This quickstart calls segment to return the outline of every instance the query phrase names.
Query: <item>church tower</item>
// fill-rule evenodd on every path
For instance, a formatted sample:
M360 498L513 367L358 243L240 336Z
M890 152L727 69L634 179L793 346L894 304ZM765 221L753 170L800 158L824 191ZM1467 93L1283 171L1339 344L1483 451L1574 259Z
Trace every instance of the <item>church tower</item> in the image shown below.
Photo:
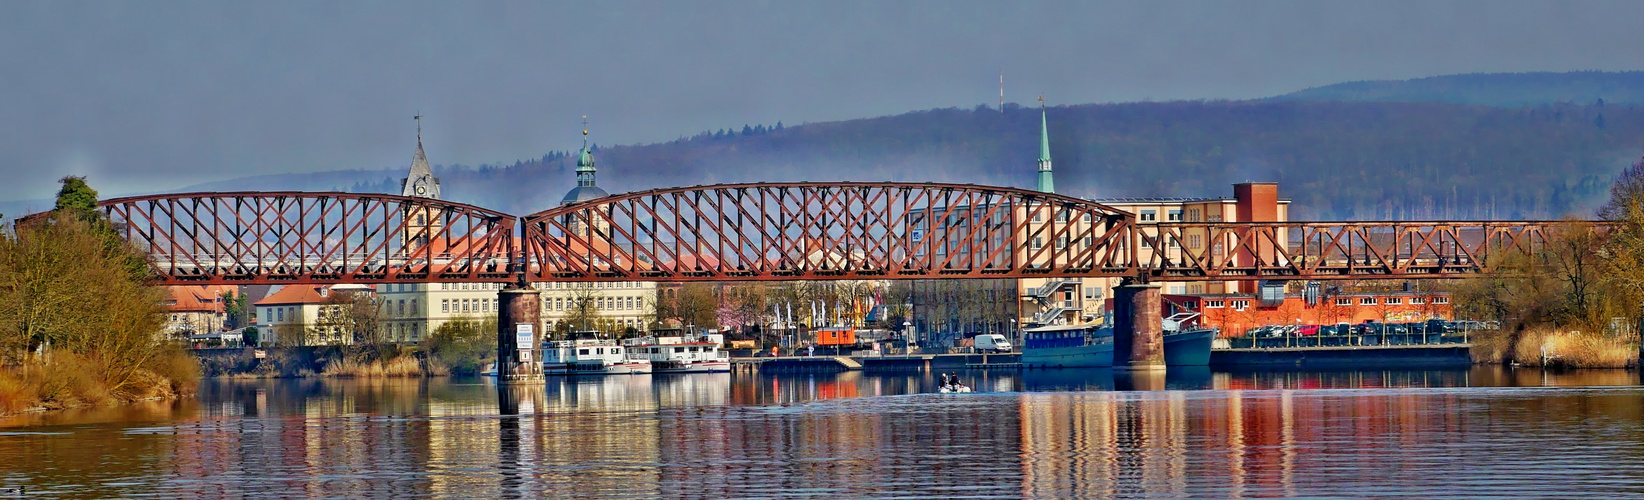
M417 198L440 199L440 182L433 174L424 152L421 137L420 122L421 114L413 117L417 122L417 145L407 177L402 182L402 196ZM430 238L442 228L441 212L436 208L407 205L404 212L406 230L402 236L402 243L410 250L427 244Z
M584 128L582 132L584 143L577 160L576 177L577 186L571 190L562 198L561 205L565 205L587 201L607 196L607 192L597 186L595 161L587 140L588 133L586 119L584 115ZM582 226L583 221L567 214L566 226L575 234L587 236L587 229ZM603 229L609 224L605 221L596 217L594 222L596 227Z
M1044 99L1041 95L1038 100L1041 104L1041 134L1040 155L1038 161L1038 176L1036 189L1041 192L1050 193L1055 193L1053 178L1052 163L1049 147L1048 130L1046 119Z

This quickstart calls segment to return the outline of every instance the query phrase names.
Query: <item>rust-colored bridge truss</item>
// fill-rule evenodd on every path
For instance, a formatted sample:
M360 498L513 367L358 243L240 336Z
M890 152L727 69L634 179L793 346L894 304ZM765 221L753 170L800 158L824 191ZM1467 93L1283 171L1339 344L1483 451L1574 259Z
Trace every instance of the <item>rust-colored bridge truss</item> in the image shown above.
M1534 255L1543 251L1550 233L1565 227L1603 227L1561 222L1284 222L1139 224L1134 215L1091 201L1013 188L933 183L749 183L661 189L614 195L517 217L465 204L389 195L286 192L189 193L111 199L100 205L124 237L149 251L159 284L494 282L513 281L695 281L1083 277L1124 277L1156 281L1293 279L1453 278L1485 271L1505 253Z

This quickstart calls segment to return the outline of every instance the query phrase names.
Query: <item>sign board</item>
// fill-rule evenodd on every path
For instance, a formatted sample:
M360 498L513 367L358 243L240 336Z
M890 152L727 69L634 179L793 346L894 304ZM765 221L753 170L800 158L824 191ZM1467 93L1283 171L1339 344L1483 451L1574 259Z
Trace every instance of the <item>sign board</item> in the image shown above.
M527 363L532 361L531 350L521 349L518 356L520 362L525 362Z
M254 349L253 354L254 358L261 359L265 358L267 354L265 350L261 349Z
M516 347L522 349L530 349L535 347L534 337L533 333L534 327L533 323L516 323Z

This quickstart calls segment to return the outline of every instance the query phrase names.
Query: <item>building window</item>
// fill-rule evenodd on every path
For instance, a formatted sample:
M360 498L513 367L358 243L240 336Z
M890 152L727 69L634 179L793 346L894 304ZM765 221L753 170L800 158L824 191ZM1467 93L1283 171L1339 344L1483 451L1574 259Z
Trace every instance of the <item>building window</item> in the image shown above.
M1441 296L1439 297L1434 297L1432 301L1433 304L1448 304L1449 302L1448 297Z
M410 314L414 315L418 314L418 303L417 299L410 300L410 304L409 308Z
M1402 298L1394 297L1388 297L1384 299L1384 304L1389 305L1401 305L1403 301L1402 302Z
M441 299L441 313L450 313L450 308L449 299Z
M1057 212L1057 222L1068 222L1070 218L1070 214L1065 208Z
M1249 307L1249 300L1233 300L1231 304L1233 308L1237 310L1242 311Z
M1092 221L1092 214L1089 212L1084 212L1081 216L1082 222L1088 223Z
M1359 301L1360 305L1376 305L1376 300L1372 297L1363 297Z
M402 299L398 301L397 306L397 315L403 316L406 311L406 301Z
M1336 298L1333 303L1337 306L1350 306L1352 302L1351 303L1351 299L1345 298Z
M1224 308L1224 300L1208 300L1204 302L1204 307L1208 309L1211 308Z
M1036 223L1042 222L1043 218L1042 216L1042 212L1038 210L1035 210L1033 216L1032 221Z
M1222 222L1222 215L1210 215L1207 219L1208 222Z
M277 308L276 311L277 321L281 322L285 321L285 308Z
M1157 210L1142 210L1139 220L1144 222L1157 220L1156 214Z
M1172 209L1168 211L1168 220L1172 222L1180 222L1182 219L1182 209Z
M1084 247L1089 247L1093 246L1093 236L1085 236L1082 243Z
M1409 302L1414 305L1420 305L1426 303L1426 298L1422 297L1412 297Z
M1190 248L1197 249L1202 248L1202 240L1201 235L1193 234L1189 236L1189 242Z
M1057 239L1056 245L1056 249L1060 250L1066 248L1068 244L1069 239L1065 234Z
M1043 248L1043 237L1035 237L1032 245L1032 249L1037 250Z

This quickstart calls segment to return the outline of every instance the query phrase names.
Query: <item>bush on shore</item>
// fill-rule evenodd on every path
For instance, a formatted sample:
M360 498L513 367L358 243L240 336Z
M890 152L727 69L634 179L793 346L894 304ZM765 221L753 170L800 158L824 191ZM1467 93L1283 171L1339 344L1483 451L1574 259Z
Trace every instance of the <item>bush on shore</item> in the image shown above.
M96 207L96 194L79 177L66 177L58 197L57 210L46 217L16 223L13 230L0 233L0 412L106 404L191 393L200 375L192 357L160 336L166 315L162 291L151 285L146 253L121 239Z
M1546 327L1534 327L1475 334L1471 353L1475 362L1498 364L1518 363L1522 365L1555 368L1626 368L1638 365L1638 335L1608 335Z

